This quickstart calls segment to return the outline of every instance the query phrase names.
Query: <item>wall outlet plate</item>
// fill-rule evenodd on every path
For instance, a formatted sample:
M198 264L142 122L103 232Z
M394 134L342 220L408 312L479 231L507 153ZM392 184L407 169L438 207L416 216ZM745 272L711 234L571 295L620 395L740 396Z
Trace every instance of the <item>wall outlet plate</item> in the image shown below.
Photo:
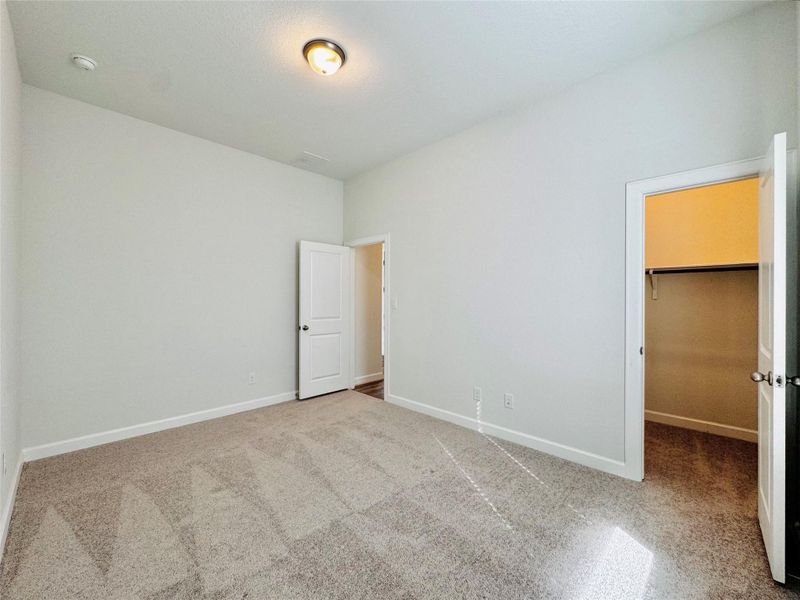
M513 394L507 393L505 394L504 395L504 407L508 409L513 409Z
M250 372L248 380L249 385L250 384L254 384L256 380L256 376L255 372Z
M476 386L475 386L473 389L473 401L478 402L482 401L481 400L482 395L481 388Z

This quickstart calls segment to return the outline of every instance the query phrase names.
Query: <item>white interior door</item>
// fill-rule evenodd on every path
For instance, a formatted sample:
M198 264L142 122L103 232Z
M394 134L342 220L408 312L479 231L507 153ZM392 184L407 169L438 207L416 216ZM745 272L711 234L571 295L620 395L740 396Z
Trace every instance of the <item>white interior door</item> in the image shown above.
M785 465L786 305L787 156L786 133L774 135L760 172L759 211L759 338L758 359L759 371L752 376L758 384L758 516L773 578L781 582L785 582Z
M348 388L350 372L350 280L351 274L350 247L304 241L300 241L299 328L299 398L306 398Z

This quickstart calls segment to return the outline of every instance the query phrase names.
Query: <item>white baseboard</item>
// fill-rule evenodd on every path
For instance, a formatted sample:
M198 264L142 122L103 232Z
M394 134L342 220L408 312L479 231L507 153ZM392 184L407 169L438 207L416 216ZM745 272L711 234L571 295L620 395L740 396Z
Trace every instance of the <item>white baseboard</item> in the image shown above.
M645 410L645 420L697 431L705 432L713 434L756 443L758 440L758 431L754 430L702 420L648 410Z
M22 454L23 461L27 462L109 443L195 423L256 409L296 399L297 391L292 391L270 396L177 416L116 429L23 449Z
M369 375L358 376L354 378L355 385L360 385L377 381L383 380L384 376L383 372L376 372L378 373L367 374Z
M548 440L503 427L483 422L479 422L483 433L512 442L592 468L623 477L629 477L625 463ZM412 410L477 431L479 427L478 420L395 395L387 395L386 400L393 404Z
M6 496L4 499L5 506L2 507L2 511L0 525L0 560L4 553L6 541L10 525L18 485L21 474L23 462L21 453L17 461L11 483Z

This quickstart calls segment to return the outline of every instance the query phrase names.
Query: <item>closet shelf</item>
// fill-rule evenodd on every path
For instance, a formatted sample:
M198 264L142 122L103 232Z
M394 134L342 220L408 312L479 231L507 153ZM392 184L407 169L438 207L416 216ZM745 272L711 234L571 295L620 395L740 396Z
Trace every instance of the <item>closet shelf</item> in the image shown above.
M717 265L685 266L675 267L660 267L646 268L645 271L648 274L668 274L689 273L712 272L739 271L758 270L758 263L739 263L741 264Z

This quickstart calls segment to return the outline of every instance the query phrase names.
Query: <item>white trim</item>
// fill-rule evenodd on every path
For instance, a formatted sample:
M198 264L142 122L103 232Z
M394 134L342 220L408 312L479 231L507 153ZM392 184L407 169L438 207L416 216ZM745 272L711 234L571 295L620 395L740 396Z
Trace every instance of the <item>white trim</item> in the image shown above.
M383 311L385 316L384 331L385 339L383 380L384 378L384 397L388 397L390 393L390 367L391 345L390 341L391 323L391 266L390 233L387 233L364 237L348 241L344 245L352 248L382 243L384 247L384 286L385 286ZM355 252L351 252L351 272L353 276L351 280L351 358L350 362L351 366L350 389L354 388L356 384L355 367L355 272Z
M567 460L619 476L626 476L625 464L619 461L588 452L569 446L496 425L491 424L422 403L398 396L386 394L385 398L390 403L408 409L476 431L480 429L483 433L515 443Z
M297 391L292 391L256 399L177 416L69 439L61 441L23 449L22 454L23 461L27 462L135 437L234 414L273 405L296 399Z
M354 381L355 385L360 385L374 382L379 381L384 379L384 375L382 371L370 374L361 376L355 376Z
M23 462L21 452L18 458L14 473L5 500L5 505L3 508L0 524L0 559L2 559L5 548L5 545L9 529L15 501L17 489L21 474Z
M750 429L714 422L697 419L649 410L645 410L645 419L649 421L682 428L709 433L717 435L756 443L758 440L758 431Z
M645 196L750 177L757 176L763 158L755 158L632 182L626 184L626 248L625 343L625 477L641 481L644 477L644 361L639 348L644 346L644 204Z
M385 243L389 238L389 233L384 233L386 234L381 234L370 236L355 239L345 243L344 246L354 247L361 246L372 245L380 243Z

